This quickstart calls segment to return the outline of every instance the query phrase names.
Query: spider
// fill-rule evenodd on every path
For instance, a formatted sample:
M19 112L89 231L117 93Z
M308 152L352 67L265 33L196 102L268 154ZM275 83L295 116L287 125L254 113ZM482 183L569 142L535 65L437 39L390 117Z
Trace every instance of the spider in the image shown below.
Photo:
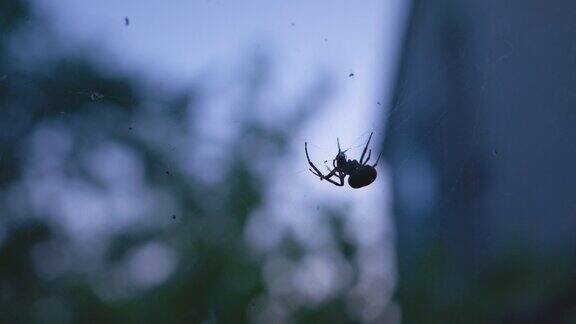
M337 139L338 149L338 153L332 162L334 168L332 169L326 166L329 172L327 175L323 175L310 159L307 149L307 142L305 142L305 151L308 162L311 167L310 171L322 180L325 180L337 186L344 186L344 180L346 176L349 176L348 183L352 188L360 188L370 184L377 178L377 173L375 168L380 158L381 152L373 165L367 165L371 155L371 149L369 150L365 162L363 159L368 148L373 133L371 133L361 156L360 161L354 160L347 160L345 153L347 150L343 151L341 150L338 137ZM338 177L338 182L337 182L330 178L334 176Z

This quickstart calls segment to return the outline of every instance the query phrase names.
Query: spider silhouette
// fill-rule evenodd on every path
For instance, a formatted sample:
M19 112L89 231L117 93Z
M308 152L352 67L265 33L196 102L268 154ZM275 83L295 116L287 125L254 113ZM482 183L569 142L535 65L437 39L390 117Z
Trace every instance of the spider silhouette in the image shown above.
M337 186L344 186L344 180L347 175L349 186L356 189L369 185L376 179L377 173L375 168L380 158L381 152L376 161L372 166L367 164L371 156L371 148L368 152L367 158L364 162L363 160L369 145L373 133L371 133L359 161L355 160L348 160L345 153L347 150L343 151L341 150L338 137L337 139L338 149L338 153L332 162L333 166L333 170L326 166L329 172L327 175L323 175L310 159L307 149L307 142L305 142L305 151L308 162L311 167L310 171L322 180L325 180ZM338 182L332 179L334 176L338 178Z

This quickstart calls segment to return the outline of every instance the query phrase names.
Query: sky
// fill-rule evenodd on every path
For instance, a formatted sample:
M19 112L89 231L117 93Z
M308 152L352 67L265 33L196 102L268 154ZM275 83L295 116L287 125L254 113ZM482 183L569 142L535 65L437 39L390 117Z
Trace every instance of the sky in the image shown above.
M148 0L114 1L63 0L59 1L37 0L39 14L48 19L55 30L66 38L71 49L87 47L110 68L148 74L167 86L181 87L209 73L224 78L245 62L245 57L260 47L272 52L273 61L277 66L279 96L288 98L294 93L310 84L321 73L328 73L337 83L337 90L327 110L331 113L313 124L318 131L311 134L312 140L322 147L332 145L335 135L349 141L370 130L381 131L380 116L387 99L387 93L394 76L401 35L405 21L406 1L399 0L383 1L274 1L254 0L230 2L219 0L178 0L169 2ZM325 137L326 127L339 130ZM125 17L130 24L125 26ZM96 45L99 51L91 50Z
M239 1L209 0L174 0L169 2L156 0L58 0L34 0L36 12L64 40L61 45L65 52L87 54L105 70L142 76L167 89L185 89L200 80L210 83L225 84L235 77L250 55L265 51L273 63L275 81L270 90L276 103L293 100L324 74L334 82L334 91L322 111L309 121L303 132L294 134L291 158L283 162L282 169L290 178L290 185L278 180L271 193L278 217L274 222L251 222L247 231L261 232L259 226L275 227L278 232L280 227L299 228L305 241L315 238L320 225L309 214L292 211L295 205L308 206L320 203L346 202L351 207L348 221L360 244L367 247L365 261L384 263L389 276L394 271L393 220L390 211L389 179L385 163L382 159L378 167L379 177L375 183L359 190L338 187L322 182L309 173L303 147L305 141L309 142L311 158L321 167L323 161L332 159L337 152L336 138L340 138L343 148L351 148L349 158L358 158L371 131L375 134L371 145L374 149L373 160L377 156L383 135L386 109L395 78L402 38L407 16L408 2L401 0L377 1L324 0L312 1L249 0ZM269 244L266 237L256 237L254 244ZM225 132L216 121L213 132ZM292 212L285 213L287 205ZM160 248L150 247L153 252Z

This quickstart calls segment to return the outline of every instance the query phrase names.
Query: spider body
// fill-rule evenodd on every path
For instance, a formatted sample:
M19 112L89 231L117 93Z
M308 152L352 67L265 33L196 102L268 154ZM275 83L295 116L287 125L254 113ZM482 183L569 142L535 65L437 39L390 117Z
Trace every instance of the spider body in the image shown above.
M339 140L337 140L339 152L333 160L333 169L327 168L329 172L327 175L323 175L311 161L307 149L307 143L305 143L305 150L308 162L311 167L310 171L322 180L326 180L331 183L338 186L344 186L344 180L347 175L348 177L348 183L350 187L357 189L371 184L377 178L377 173L375 168L379 160L381 153L378 157L376 161L373 165L369 165L366 163L370 160L371 150L369 150L366 160L363 160L369 145L373 133L371 133L359 161L355 160L348 160L345 153L347 151L342 151L339 144ZM338 182L332 179L332 177L338 177Z
M349 173L348 182L349 186L353 188L360 188L368 185L372 183L376 179L377 175L376 169L371 166L364 166L360 165L360 166Z

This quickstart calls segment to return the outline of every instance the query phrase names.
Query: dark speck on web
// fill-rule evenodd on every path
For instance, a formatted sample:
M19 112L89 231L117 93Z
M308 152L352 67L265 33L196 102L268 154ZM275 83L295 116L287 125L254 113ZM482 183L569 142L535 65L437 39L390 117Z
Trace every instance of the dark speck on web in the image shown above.
M174 221L176 219L176 215L172 215L171 217Z
M497 156L499 152L495 149L494 149L492 153L494 155L492 156Z
M130 18L126 17L125 16L124 21L125 26L128 26L130 23L129 19Z
M166 175L170 175L170 171L168 170L165 171Z
M349 77L353 77L354 75L354 73L350 73L349 76Z
M131 127L129 127L130 132L132 130L134 129Z
M328 161L329 160L325 160L324 163L327 163Z
M104 98L104 95L98 92L94 91L93 90L90 94L90 99L93 101L99 100Z
M380 106L382 104L380 102L376 102L378 103L376 104Z

